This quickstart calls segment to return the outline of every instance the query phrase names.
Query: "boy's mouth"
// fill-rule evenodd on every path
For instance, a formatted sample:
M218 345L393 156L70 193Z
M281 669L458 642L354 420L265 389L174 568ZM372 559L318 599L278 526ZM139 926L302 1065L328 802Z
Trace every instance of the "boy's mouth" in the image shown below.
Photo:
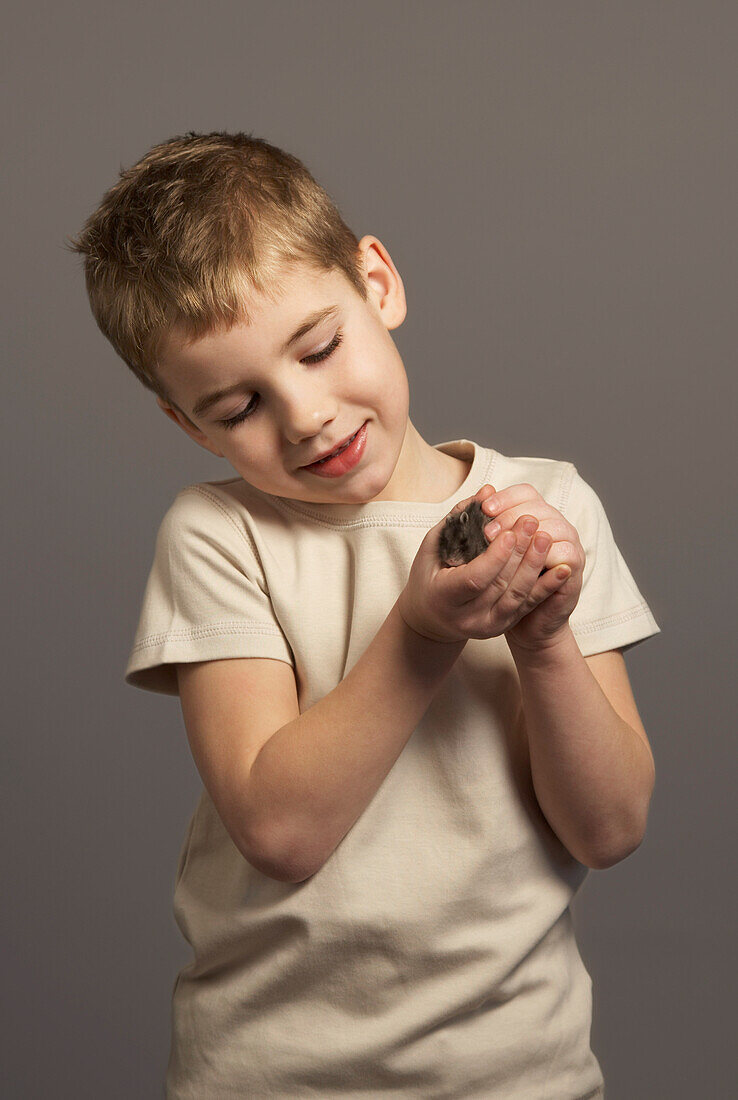
M342 476L357 466L363 455L366 443L367 427L366 420L357 431L328 455L307 465L302 467L314 475L333 478Z
M324 455L323 457L305 465L305 467L319 465L323 462L327 462L331 458L342 452L344 450L353 442L361 428L360 428L332 451Z

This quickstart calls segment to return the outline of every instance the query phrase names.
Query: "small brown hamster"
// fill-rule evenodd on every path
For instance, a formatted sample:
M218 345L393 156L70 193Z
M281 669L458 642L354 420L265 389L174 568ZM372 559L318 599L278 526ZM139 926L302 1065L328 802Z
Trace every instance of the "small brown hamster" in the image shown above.
M491 522L491 518L482 512L482 503L475 500L462 511L447 516L445 526L441 529L438 546L439 559L442 566L455 566L467 563L486 550L489 543L483 529L486 524Z
M445 526L441 529L438 546L439 561L442 566L453 567L468 563L487 549L489 542L483 529L493 519L482 511L482 503L475 500L462 511L447 516ZM539 577L545 572L545 568L539 572Z

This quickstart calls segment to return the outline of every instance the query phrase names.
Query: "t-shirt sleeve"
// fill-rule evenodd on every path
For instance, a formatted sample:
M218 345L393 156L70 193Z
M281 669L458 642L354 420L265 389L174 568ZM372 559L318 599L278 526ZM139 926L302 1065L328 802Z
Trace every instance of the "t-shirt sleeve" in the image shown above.
M190 486L180 491L163 518L156 539L153 563L146 583L139 620L125 673L126 684L154 692L179 695L175 664L239 657L260 657L280 659L294 666L294 656L275 615L259 557L247 526L238 512L205 487Z
M615 649L626 651L647 638L660 633L660 628L638 587L616 543L604 508L596 492L580 475L575 466L569 464L564 478L561 511L577 530L586 555L580 599L570 617L570 626L584 656Z

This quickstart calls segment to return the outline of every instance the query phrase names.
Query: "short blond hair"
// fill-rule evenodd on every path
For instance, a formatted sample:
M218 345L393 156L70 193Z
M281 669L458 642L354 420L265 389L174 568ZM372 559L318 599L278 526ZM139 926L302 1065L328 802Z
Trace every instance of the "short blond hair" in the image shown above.
M211 132L203 135L191 131L155 145L128 170L121 167L119 180L106 193L77 236L66 237L66 248L83 255L86 286L92 312L98 327L143 385L174 406L157 374L157 360L164 340L174 325L190 340L238 322L249 324L244 287L275 299L286 264L300 261L320 271L342 270L364 302L368 296L358 250L359 240L343 220L334 202L299 159L261 138L244 133Z

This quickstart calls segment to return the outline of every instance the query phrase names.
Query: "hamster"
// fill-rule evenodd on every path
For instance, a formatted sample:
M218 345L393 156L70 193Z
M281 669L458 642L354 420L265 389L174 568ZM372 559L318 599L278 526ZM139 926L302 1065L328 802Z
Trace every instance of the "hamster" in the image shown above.
M445 567L452 567L468 563L487 549L489 542L483 528L493 520L482 511L482 504L475 500L459 513L454 513L446 517L445 525L441 530L438 545L438 553L440 564ZM546 571L545 567L538 573L539 577Z
M462 511L447 516L445 525L441 530L438 545L439 562L444 566L455 566L468 563L486 550L489 543L483 529L486 524L491 522L491 518L482 512L482 503L475 500Z

